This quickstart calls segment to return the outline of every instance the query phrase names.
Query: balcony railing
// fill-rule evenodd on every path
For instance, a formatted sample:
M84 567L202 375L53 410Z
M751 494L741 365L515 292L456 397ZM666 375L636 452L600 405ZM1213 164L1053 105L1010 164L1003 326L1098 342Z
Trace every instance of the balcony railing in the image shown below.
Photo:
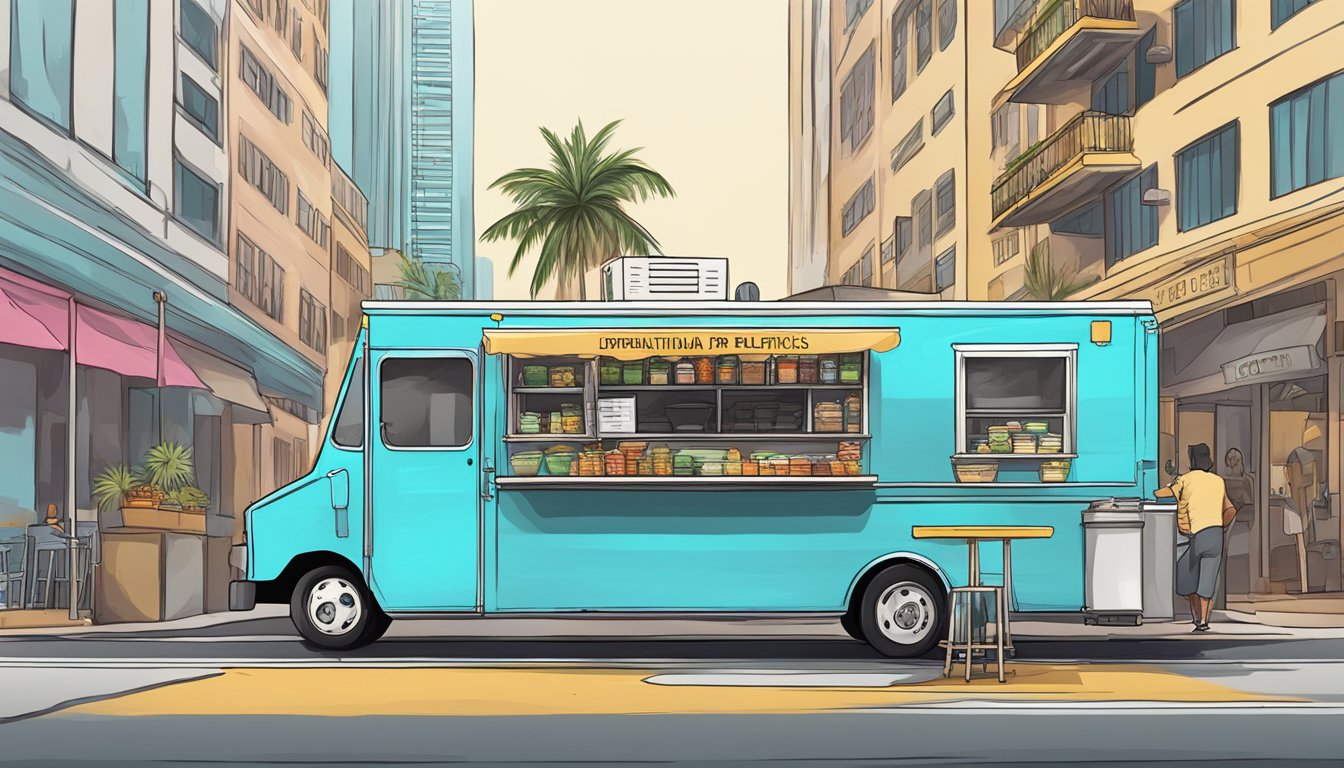
M1085 153L1094 152L1131 152L1133 147L1130 117L1087 111L1075 117L1046 139L1009 163L1007 169L995 182L992 188L992 202L993 216L997 219L1058 171Z
M1132 0L1054 0L1045 4L1037 13L1031 26L1023 35L1015 49L1017 68L1019 72L1023 71L1053 43L1082 18L1089 17L1134 22L1135 18Z

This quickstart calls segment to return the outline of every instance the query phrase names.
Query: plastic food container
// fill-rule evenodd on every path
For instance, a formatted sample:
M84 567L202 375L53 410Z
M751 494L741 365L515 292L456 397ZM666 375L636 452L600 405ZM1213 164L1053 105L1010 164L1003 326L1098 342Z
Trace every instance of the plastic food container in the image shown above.
M699 357L694 359L695 384L714 384L715 365L712 359L708 357Z
M693 363L688 360L680 360L675 367L675 383L679 385L690 384L695 384L696 380L696 371Z
M797 384L799 380L798 375L799 373L798 356L781 356L776 358L776 382L779 384Z
M548 375L546 366L540 365L524 365L522 368L522 385L530 387L545 387L548 383Z
M611 386L620 384L622 379L622 370L620 361L610 358L603 358L600 363L599 368L599 380L601 385Z
M965 463L963 464L954 464L955 473L958 481L963 483L992 482L997 478L998 464L994 463Z
M800 384L815 384L819 383L819 364L818 357L814 355L805 355L799 357L798 378Z
M660 358L651 358L648 363L648 384L659 386L671 384L671 364L667 361Z
M1040 467L1039 474L1041 482L1066 482L1071 466L1071 462L1067 459L1062 460L1052 460L1042 461Z
M626 459L625 455L618 451L610 451L605 454L604 459L604 468L606 476L624 476L626 473Z
M736 385L739 381L739 358L734 355L725 355L718 358L716 367L717 377L717 383L721 385Z
M553 475L569 475L576 455L572 448L565 446L559 446L546 451L544 458L548 474Z
M825 356L820 358L819 363L819 383L824 384L834 384L838 383L839 371L839 367L837 358L833 356Z
M525 451L514 454L509 460L513 475L518 476L537 476L542 462L542 453L538 451Z
M573 387L577 386L577 380L574 366L555 366L550 368L549 373L550 387Z

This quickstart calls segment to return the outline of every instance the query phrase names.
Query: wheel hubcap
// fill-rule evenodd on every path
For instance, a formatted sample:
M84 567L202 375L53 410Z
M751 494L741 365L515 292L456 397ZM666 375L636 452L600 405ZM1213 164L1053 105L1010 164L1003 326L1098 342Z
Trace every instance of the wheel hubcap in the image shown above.
M934 630L936 623L936 604L932 595L922 586L913 582L901 582L885 589L875 607L877 624L886 638L899 644L908 645L918 643Z
M362 603L358 590L348 581L336 578L329 578L319 581L310 592L308 603L308 612L313 624L319 632L329 635L345 635L358 623L362 613Z

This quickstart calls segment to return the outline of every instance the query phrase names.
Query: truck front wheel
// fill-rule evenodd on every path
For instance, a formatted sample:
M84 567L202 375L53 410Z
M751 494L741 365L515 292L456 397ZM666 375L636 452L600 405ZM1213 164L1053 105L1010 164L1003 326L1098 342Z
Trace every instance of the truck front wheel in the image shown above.
M906 564L891 566L875 576L864 591L859 611L859 618L865 640L879 652L889 657L906 658L922 656L935 647L946 631L946 593L939 581L923 569Z
M353 649L372 642L382 635L390 623L360 579L345 568L338 566L321 566L310 571L298 580L291 598L290 607L291 619L302 637L309 645L320 650L340 651Z

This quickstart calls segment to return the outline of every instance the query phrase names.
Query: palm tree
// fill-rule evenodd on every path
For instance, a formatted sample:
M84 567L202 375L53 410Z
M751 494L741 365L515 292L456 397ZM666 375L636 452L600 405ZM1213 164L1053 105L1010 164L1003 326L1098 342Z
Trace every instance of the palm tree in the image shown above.
M402 253L399 266L400 276L397 285L403 288L408 299L431 300L456 300L461 298L461 288L453 273L441 267L426 264L422 259Z
M623 254L644 256L659 249L658 240L628 214L624 205L653 198L676 196L667 180L635 156L640 149L605 152L619 121L611 122L589 139L580 120L566 140L543 126L540 131L551 152L549 168L521 168L501 176L489 186L500 189L514 201L515 209L488 227L482 234L482 241L517 240L517 248L507 272L512 276L530 249L541 246L529 290L534 299L552 279L562 286L578 282L580 300L587 300L584 274L607 259Z
M1040 301L1062 301L1095 282L1096 277L1080 278L1073 269L1064 270L1057 268L1050 256L1049 240L1044 240L1031 250L1026 260L1024 281L1027 294L1030 298Z

